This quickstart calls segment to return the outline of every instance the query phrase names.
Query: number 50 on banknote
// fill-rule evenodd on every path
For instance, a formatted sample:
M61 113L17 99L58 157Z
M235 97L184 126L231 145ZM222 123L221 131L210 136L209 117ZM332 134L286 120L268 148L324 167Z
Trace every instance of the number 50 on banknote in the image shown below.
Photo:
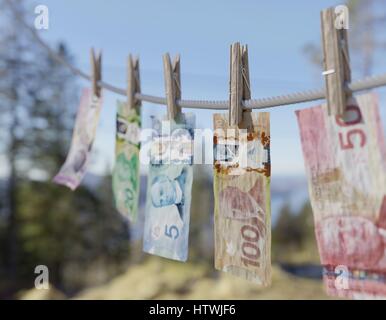
M324 267L324 279L328 294L352 298L367 297L379 297L386 298L386 172L385 168L386 152L384 137L381 127L377 97L373 94L365 94L349 100L344 117L329 116L326 105L297 111L306 170L308 178L310 198L314 216L316 234L321 262Z

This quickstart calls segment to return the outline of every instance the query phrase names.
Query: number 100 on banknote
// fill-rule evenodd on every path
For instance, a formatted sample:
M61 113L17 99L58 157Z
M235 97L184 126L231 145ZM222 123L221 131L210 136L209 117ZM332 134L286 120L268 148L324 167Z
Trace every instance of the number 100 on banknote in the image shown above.
M214 187L215 209L215 268L239 276L264 286L269 285L271 272L270 259L270 244L271 240L270 227L270 146L269 113L251 114L251 127L246 130L228 126L228 114L214 114L214 121Z

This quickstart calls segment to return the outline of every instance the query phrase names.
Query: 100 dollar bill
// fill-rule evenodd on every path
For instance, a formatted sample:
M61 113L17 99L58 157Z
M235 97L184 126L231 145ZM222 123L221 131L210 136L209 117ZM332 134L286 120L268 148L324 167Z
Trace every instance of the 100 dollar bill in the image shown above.
M385 168L386 148L379 115L377 97L373 94L366 94L350 100L344 117L329 116L326 105L297 111L302 145L309 185L309 190L314 217L316 234L321 261L324 268L324 279L328 294L352 298L377 297L386 298L386 172Z
M66 186L73 190L74 190L78 187L86 172L95 136L100 114L102 104L101 99L93 95L91 89L85 88L82 93L79 107L77 113L70 150L65 161L58 174L54 177L53 181Z
M188 256L188 242L190 215L191 193L193 174L192 162L194 157L192 153L194 133L195 119L193 114L182 114L178 122L172 121L160 121L154 118L153 123L154 133L150 155L150 159L144 232L144 243L143 248L145 252L176 260L186 261Z
M136 108L129 108L127 104L122 102L118 101L117 106L116 132L115 161L112 178L114 198L116 207L119 212L133 222L137 221L139 194L139 185L140 173L139 169L140 131L141 120Z
M271 276L270 245L271 240L270 219L270 140L269 113L264 112L249 114L252 126L247 130L243 131L228 125L228 114L214 114L214 154L215 158L214 165L215 232L215 268L244 278L264 286L269 285Z

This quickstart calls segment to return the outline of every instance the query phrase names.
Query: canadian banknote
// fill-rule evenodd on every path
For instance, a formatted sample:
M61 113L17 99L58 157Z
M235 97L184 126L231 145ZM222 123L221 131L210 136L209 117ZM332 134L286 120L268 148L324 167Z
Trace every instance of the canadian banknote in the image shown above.
M306 170L308 178L310 197L314 216L315 230L321 262L324 267L324 281L328 294L351 298L386 298L386 172L385 168L386 152L384 137L381 127L377 95L365 93L348 102L346 114L342 117L328 116L327 105L296 111L297 115Z
M93 95L90 88L83 89L79 107L77 112L70 150L65 161L58 174L54 177L53 181L66 186L73 190L75 190L81 182L86 172L95 136L101 110L102 104L101 98Z
M117 210L131 221L135 222L137 218L139 195L139 173L140 130L141 120L140 115L135 108L129 108L127 104L118 100L117 105L116 132L115 159L115 163L112 177L114 198Z
M214 224L215 246L215 268L244 278L263 286L270 285L271 273L270 248L271 244L270 207L270 136L269 113L250 113L252 127L242 130L228 125L228 114L214 114L214 193L215 205Z
M178 121L161 121L155 118L153 120L153 128L154 132L150 154L150 159L144 232L144 241L143 248L145 252L180 261L186 261L188 256L188 244L193 167L193 145L195 122L194 114L182 114Z

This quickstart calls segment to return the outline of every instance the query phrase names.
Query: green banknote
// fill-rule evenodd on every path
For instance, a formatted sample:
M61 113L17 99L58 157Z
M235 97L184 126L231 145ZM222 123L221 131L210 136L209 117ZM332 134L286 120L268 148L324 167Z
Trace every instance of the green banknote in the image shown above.
M113 183L113 189L116 207L119 212L133 222L137 220L139 193L139 171L140 131L141 120L140 115L135 108L129 108L125 102L117 101L117 108L116 131L115 162L112 179Z

